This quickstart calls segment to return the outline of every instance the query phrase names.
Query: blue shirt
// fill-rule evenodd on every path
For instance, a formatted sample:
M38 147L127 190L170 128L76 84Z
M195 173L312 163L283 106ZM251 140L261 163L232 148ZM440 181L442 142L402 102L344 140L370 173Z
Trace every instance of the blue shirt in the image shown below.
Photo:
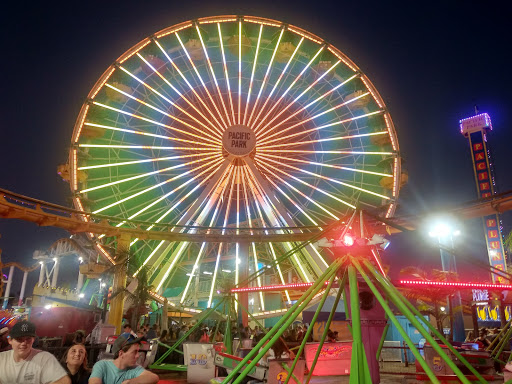
M144 368L140 366L137 366L124 369L120 369L114 364L113 360L101 360L96 363L93 367L92 372L90 378L96 377L101 379L103 384L121 384L123 381L135 378L139 376L144 372Z

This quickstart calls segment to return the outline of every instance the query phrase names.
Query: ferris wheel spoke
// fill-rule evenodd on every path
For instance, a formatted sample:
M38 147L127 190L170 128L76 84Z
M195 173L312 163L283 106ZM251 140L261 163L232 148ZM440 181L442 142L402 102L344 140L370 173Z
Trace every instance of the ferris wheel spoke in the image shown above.
M294 180L302 184L307 186L313 190L325 195L353 209L356 209L356 206L330 193L307 182L302 179L295 176L279 168L267 163L266 165L271 168L283 174L289 178Z
M135 114L94 101L93 104L103 108L111 110L137 119L148 122L157 126L166 128L172 131L176 131L181 133L185 133L186 131L164 124L154 120L149 119L139 115ZM188 132L187 135L194 137L200 140L204 140L211 141L217 144L209 144L201 141L197 142L170 136L169 137L170 140L182 142L187 142L200 145L220 146L220 143L207 139L205 139L204 135L198 135Z
M207 307L209 308L211 305L215 288L215 284L217 277L220 262L222 247L224 243L220 243L215 264L209 296L208 301ZM235 172L229 175L231 178L231 184L229 190L229 197L225 203L226 207L224 211L225 212L223 226L225 229L228 225L228 223L231 207L231 203L233 195L234 189L234 185L236 177L235 176ZM229 182L229 177L224 186L224 190ZM223 228L222 232L224 235L225 231Z
M248 109L252 92L255 73L258 57L260 46L263 29L263 25L260 25L260 28L257 43L254 60L251 75L249 86L248 93L246 101L245 110L243 119L243 123L245 126L246 122L246 119L248 115Z
M199 267L199 263L203 256L205 252L206 244L206 242L203 242L198 253L195 261L191 271L189 274L189 279L188 279L184 290L181 296L180 301L180 305L181 303L182 305L185 300L193 278L195 274Z
M195 89L190 83L182 72L179 68L170 57L157 40L155 42L162 52L166 57L169 62L178 73L183 80L184 80L188 87L190 91L194 94L196 98L214 120L217 125L216 131L222 135L222 131L224 128L222 124L218 120L216 116L203 100L201 96L197 93Z
M261 218L263 228L267 227L265 223L266 221L263 214L262 209L260 205L260 200L255 193L256 189L253 185L252 181L249 177L248 171L247 167L244 167L244 173L247 175L241 180L247 180L248 185L247 188L251 192L253 196L253 200L256 207L257 216ZM280 265L275 252L273 244L269 242L269 247L271 251L276 269L280 277L281 282L284 286L285 282ZM290 301L289 293L286 289L285 293L287 297L288 301ZM236 281L237 286L239 281Z
M191 273L184 291L180 300L182 304L185 299L193 277L194 277L195 272L199 266L199 263L204 254L204 249L207 243L203 242L200 250L197 256ZM220 207L222 200L218 198L214 212L210 221L210 227L213 227L215 225L218 215L220 212ZM211 231L209 230L206 232L208 233Z
M311 144L331 142L367 137L383 135L387 135L389 133L386 131L381 131L379 132L373 132L361 134L340 136L335 136L313 140L302 140L300 139L296 141L270 145L264 145L258 148L261 149L265 149L285 147L301 146L307 144ZM305 131L298 135L306 136L310 132L318 131L317 128ZM278 140L272 140L269 142L274 142Z
M238 38L239 36L238 43L238 105L237 103L238 109L238 124L242 123L241 122L241 114L242 92L242 39L242 24L240 20L239 22L239 31Z
M235 118L235 114L232 95L231 93L231 89L229 79L228 69L225 54L223 40L220 23L217 23L219 38L219 42L221 50L223 66L226 84L227 91L230 105L232 120L233 124L234 124L236 120Z
M291 107L297 103L302 97L326 76L335 69L335 67L342 61L338 61L328 69L303 91L288 104L283 108L281 109L279 113L275 116L265 125L261 129L263 131ZM260 122L255 129L257 133L260 130L261 124L265 122L268 116L272 111L271 109L264 118ZM341 83L345 84L349 81L358 76L356 74L350 78ZM281 94L280 99L285 98ZM292 117L296 115L296 114L301 112L296 112Z
M270 129L265 130L270 124L280 116L282 112L286 111L290 107L295 104L302 95L300 95L293 101L289 104L277 115L268 123L263 127L259 133L259 136L263 135L265 136L279 127L283 124L291 119L297 115L307 110L311 106L317 103L328 96L336 91L341 87L345 85L352 80L358 77L357 73L351 77L343 82L332 88L304 106L303 106L298 109L293 113L278 123L274 124Z
M200 40L210 71L214 81L218 96L221 102L226 118L228 122L228 126L230 124L229 115L228 111L225 104L224 99L220 90L220 89L215 72L212 65L211 60L208 54L208 52L204 43L203 38L200 32L199 26L196 23L196 30Z
M117 163L107 163L88 166L77 167L78 170L88 170L101 168L105 168L118 167L139 164L164 161L169 161L183 159L194 157L202 157L209 156L214 154L219 155L218 150L213 152L200 153L196 153L185 155L173 156L153 158L141 160L137 160L121 162ZM108 162L108 159L103 160Z
M365 92L360 95L353 98L337 105L324 111L319 113L304 120L298 122L287 128L283 129L278 132L268 135L269 132L267 130L267 135L263 138L260 144L266 143L273 137L278 136L292 129L302 125L326 114L337 110L343 107L346 107L357 100L369 95L371 92Z
M206 163L186 171L178 175L168 179L160 183L154 185L127 197L92 212L96 214L125 202L143 194L187 176L188 176L198 171L203 168L208 167L206 172L216 165L218 165L221 160L216 156L211 156L211 157L183 164L183 166L191 165L195 163L209 160L214 157L214 159ZM202 175L200 172L199 174L182 183L176 188L165 194L150 204L144 209L129 217L128 221L134 218L157 203L165 199L177 191L185 187L190 183Z
M263 207L266 214L273 223L273 226L285 226L292 227L296 225L289 217L285 208L268 187L267 184L257 169L252 162L246 158L244 159L247 166L246 172L251 175L250 176L258 192L257 198ZM313 277L313 273L321 274L321 270L317 262L318 261L325 263L325 261L321 258L315 260L310 253L306 253L305 257L309 257L308 262L310 267L314 272L306 271L303 267L296 254L292 254L296 264L295 265L301 272L302 278L309 282ZM285 243L285 245L292 249L291 243ZM290 232L297 232L294 230Z
M118 149L130 149L130 150L134 149L157 150L162 150L185 151L212 151L212 149L218 149L214 147L213 148L209 147L205 148L191 147L182 147L160 146L141 145L137 145L105 144L79 144L78 147L83 148L95 148ZM217 148L220 149L220 147Z
M259 118L266 107L269 101L280 83L293 60L296 54L299 50L304 40L304 37L302 37L289 59L279 76L271 91L267 97L264 103L260 109L254 120L254 124L256 127L260 124L257 123ZM279 98L278 101L273 103L274 104L271 110L272 110L276 107L280 100Z
M329 217L336 220L340 220L339 213L338 215L332 212L314 199L313 199L297 188L264 166L260 165L263 168L270 174L284 185L285 185L292 191L298 194L314 205L322 211Z
M290 59L290 60L278 79L274 87L265 102L265 103L258 114L255 119L255 124L257 127L261 126L267 117L280 103L290 90L295 86L297 82L316 59L321 52L323 51L324 47L321 47L295 78L292 82L288 87L273 105L264 118L257 123L258 120L266 105L270 99L273 93L283 76L289 64L302 43L304 39L304 36L300 41Z
M247 124L250 125L252 120L253 115L256 109L260 99L262 92L265 87L268 80L269 76L275 56L276 54L280 43L284 32L284 28L281 28L281 31L278 39L274 49L265 74L252 110Z
M215 136L221 138L220 134L216 126L210 123L210 120L186 97L175 87L157 70L145 59L144 59L142 55L138 55L141 60L147 65L182 99L208 123L211 127L205 124L189 113L175 102L171 100L145 82L140 79L122 66L118 67L146 88L164 100L170 105L186 115L194 121L205 128Z
M311 172L301 168L296 167L286 163L277 161L273 159L265 157L264 155L260 155L260 157L267 161L277 164L282 167L283 167L318 178L318 179L327 180L334 183L363 192L388 200L391 198L381 194L362 188L356 186L330 177L327 177L315 172Z
M175 35L178 40L188 59L193 68L195 73L203 87L203 88L206 93L218 116L222 122L224 128L227 128L227 125L224 119L222 114L219 109L207 87L198 70L190 56L188 51L182 41L177 32L176 31Z
M105 86L116 91L117 92L139 103L139 104L144 105L160 113L165 116L170 118L186 126L195 131L202 133L205 132L200 129L188 123L183 120L176 117L140 99L135 97L108 83L106 83ZM203 139L210 142L216 143L219 141L212 140L200 135L193 134L185 130L174 127L170 127L171 130L181 133L181 134Z
M307 218L312 225L319 226L319 223L304 210L299 203L292 198L279 186L272 180L268 178L268 182L282 195L300 212ZM318 229L322 229L321 227Z
M174 166L169 167L162 169L145 173L139 174L138 175L126 178L112 182L107 183L93 187L84 189L79 192L83 193L104 188L107 187L127 182L154 175L172 170L181 168L186 165L182 163Z
M318 131L338 125L342 125L343 124L352 122L363 118L375 115L385 113L381 110L371 112L361 115L341 120L336 121L313 128L307 129L270 140L269 140L262 144L268 144L285 140L289 140L293 138L297 138L299 136L304 136L314 132ZM260 144L257 148L266 148L264 145Z
M304 160L299 159L294 157L286 157L287 161L303 163L304 164L312 165L329 168L337 169L351 172L355 172L374 175L378 176L387 177L393 177L393 174L389 174L380 172L375 172L362 169L358 169L344 166L339 166L331 164L326 163L322 163ZM282 156L267 154L264 156L277 159L283 159ZM254 157L257 159L260 158L258 154Z
M267 153L284 153L307 154L335 154L358 155L363 155L392 156L396 156L396 153L392 152L378 151L351 151L337 150L333 151L327 150L294 150L286 149L288 150L279 149L281 150L263 149L258 152Z
M247 191L245 184L245 178L241 177L241 171L239 168L238 172L237 179L242 181L242 183L238 183L237 194L238 194L237 198L237 202L238 206L237 210L240 211L239 205L241 200L240 197L240 193L243 192L244 199L245 205L246 217L248 224L249 228L253 228L252 222L252 218ZM255 267L255 271L258 270L258 258L256 250L255 242L252 242L251 245L253 252L253 258ZM264 309L264 304L263 293L259 291L260 297L260 303L263 311ZM257 277L257 281L258 287L262 286L260 275L258 273ZM239 227L238 217L237 219L237 227ZM242 188L240 188L240 184L242 184Z

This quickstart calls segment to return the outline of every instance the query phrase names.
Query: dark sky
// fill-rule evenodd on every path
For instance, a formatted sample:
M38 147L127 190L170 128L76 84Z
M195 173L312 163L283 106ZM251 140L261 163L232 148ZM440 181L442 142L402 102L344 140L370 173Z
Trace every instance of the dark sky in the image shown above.
M476 2L444 2L308 1L129 1L122 1L42 2L36 5L27 1L12 2L0 12L0 35L2 51L0 93L0 187L43 200L70 206L69 187L56 173L57 165L66 162L75 119L88 92L106 68L126 50L147 36L167 26L198 17L225 14L245 14L273 18L304 28L329 41L352 59L374 83L387 105L396 126L402 155L409 174L409 184L402 189L399 213L427 211L440 206L451 206L474 199L476 195L467 140L458 132L458 120L473 114L475 105L492 116L494 130L488 138L494 154L498 191L512 190L512 179L509 167L512 109L509 14L499 7ZM11 220L0 219L1 244L3 261L18 260L30 266L33 250L46 248L59 238L67 235L64 231ZM427 265L440 259L434 249L423 250L424 244L416 237L402 235L400 245L392 248L385 257L394 263L406 256L410 264ZM479 220L467 223L464 252L482 253L482 229ZM510 230L512 219L505 215L505 228Z

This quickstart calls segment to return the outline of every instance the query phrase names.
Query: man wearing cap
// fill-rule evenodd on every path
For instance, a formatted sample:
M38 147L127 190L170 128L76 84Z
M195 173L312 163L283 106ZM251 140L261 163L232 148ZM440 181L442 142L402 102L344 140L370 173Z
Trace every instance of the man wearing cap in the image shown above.
M149 384L158 383L159 377L155 374L136 364L139 354L140 338L130 340L120 335L113 344L112 351L114 355L114 360L102 360L95 363L89 380L89 384L119 384L123 383L140 384Z
M36 336L36 329L33 323L26 321L20 321L15 324L11 330L9 336L9 343L13 349L0 353L0 384L20 383L35 384L45 384L49 383L62 384L71 384L70 378L55 357L50 353L32 348L33 343Z

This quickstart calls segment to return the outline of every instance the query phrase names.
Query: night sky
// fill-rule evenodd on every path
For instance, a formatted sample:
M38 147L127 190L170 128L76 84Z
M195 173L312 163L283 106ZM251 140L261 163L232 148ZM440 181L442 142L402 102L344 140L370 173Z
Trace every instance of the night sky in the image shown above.
M104 70L125 51L147 36L174 24L199 17L226 14L243 14L273 18L301 27L327 40L349 56L373 82L386 102L395 124L409 182L401 191L398 214L425 212L441 207L449 207L477 198L467 140L458 131L458 120L474 114L474 105L491 116L494 130L489 136L489 143L494 155L498 192L512 190L510 163L512 104L510 61L510 32L506 12L498 7L482 6L482 2L418 3L361 2L279 1L188 1L94 1L55 3L13 2L0 13L0 26L2 46L0 108L0 187L32 197L71 207L69 186L55 173L57 166L66 162L74 123L87 94ZM33 250L48 248L55 240L69 235L65 231L12 220L0 219L0 245L3 262L16 260L31 266ZM402 265L430 266L439 264L438 252L423 241L423 236L401 235L383 258L397 270ZM481 220L466 222L460 255L470 252L485 261ZM481 272L460 259L461 273L475 280ZM512 227L512 216L504 215L505 232ZM34 271L32 281L38 279Z

